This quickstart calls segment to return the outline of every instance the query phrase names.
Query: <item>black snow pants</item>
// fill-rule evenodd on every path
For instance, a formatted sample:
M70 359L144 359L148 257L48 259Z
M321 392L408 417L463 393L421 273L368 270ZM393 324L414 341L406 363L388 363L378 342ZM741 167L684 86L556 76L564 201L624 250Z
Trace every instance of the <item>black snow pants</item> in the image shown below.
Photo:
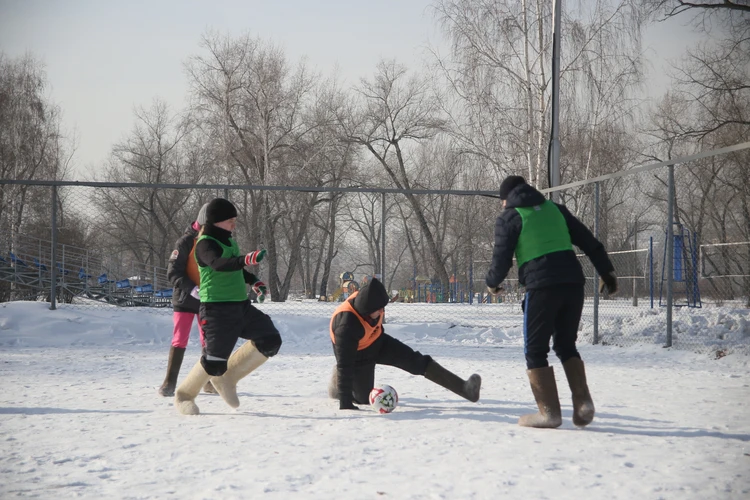
M251 340L257 349L265 356L270 358L277 353L282 343L281 337L270 317L253 306L249 300L238 302L200 303L199 317L205 336L206 346L201 361L206 371L212 375L222 375L226 370L226 364L239 338Z
M575 284L565 284L530 290L526 292L524 308L524 351L528 369L534 369L548 366L547 358L550 348L550 339L552 339L552 348L562 363L573 357L580 357L576 347L577 336L584 300L584 286Z
M352 390L354 402L358 404L369 404L369 394L374 386L375 366L379 364L396 367L414 375L424 375L427 365L432 358L415 351L407 345L387 334L383 333L373 344L362 350L358 351L355 360L355 370Z

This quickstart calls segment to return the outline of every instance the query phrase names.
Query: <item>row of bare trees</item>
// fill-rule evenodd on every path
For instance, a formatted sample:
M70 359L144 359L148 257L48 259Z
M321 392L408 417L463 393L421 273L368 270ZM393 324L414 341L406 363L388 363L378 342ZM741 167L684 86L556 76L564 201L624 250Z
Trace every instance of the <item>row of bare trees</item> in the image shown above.
M47 97L48 85L42 62L28 54L18 58L10 58L0 51L0 178L26 180L63 178L69 170L70 164L75 148L75 139L63 131L61 123L61 110ZM50 227L48 212L50 198L43 195L42 191L23 185L0 185L0 227L5 228L6 250L12 251L20 231L37 233L42 226Z
M690 20L695 29L705 31L706 39L696 46L688 47L685 55L673 68L673 86L656 107L647 131L657 146L650 158L661 159L713 149L750 141L750 6L745 2L674 1L670 2L653 0L650 4L657 19L668 19L676 16ZM699 234L701 243L750 242L750 150L742 151L694 162L682 168L676 183L676 222ZM719 263L703 263L716 268L719 274L730 274L738 276L731 279L733 288L739 289L750 304L750 246L719 246Z
M241 211L239 235L242 248L265 247L270 253L264 272L274 300L285 300L299 290L312 297L331 293L342 270L374 275L381 270L381 211L386 210L386 283L391 288L402 288L414 275L427 276L447 286L454 272L465 280L471 263L489 260L492 223L500 207L495 200L472 196L398 194L385 197L370 193L345 194L325 188L356 187L450 190L494 190L505 175L520 174L540 188L546 187L551 73L552 3L538 0L436 0L431 7L451 49L445 55L432 50L421 72L386 59L352 89L343 88L335 76L320 75L301 62L290 61L280 47L259 38L206 33L199 53L187 59L185 67L190 90L190 105L176 113L158 100L136 109L134 129L113 150L97 180L117 182L297 186L317 187L316 191L230 191L228 195ZM683 2L679 0L599 0L564 6L561 80L562 182L573 182L615 172L643 163L750 140L750 75L750 10L738 3ZM77 227L81 243L112 253L126 253L135 261L164 267L172 244L205 201L218 194L197 187L193 190L107 188L83 196L81 190L66 190L62 198L69 227ZM677 192L678 219L706 241L750 241L748 151L694 163L679 170ZM19 178L61 178L70 150L61 146L57 109L22 96L20 80L3 69L2 84L13 98L13 105L0 100L3 124L0 133L3 176ZM636 181L626 178L602 184L599 196L600 236L612 250L631 249L639 234L663 231L666 194L664 174ZM651 110L643 103L642 29L651 22L693 14L696 25L713 28L711 41L689 49L684 60L676 62L674 86ZM593 185L565 191L563 201L588 223L593 221ZM7 217L8 200L22 197L22 189L5 187L0 194L0 217ZM18 73L29 62L0 59L0 63ZM38 92L40 96L45 77L37 69ZM43 156L46 170L30 170Z

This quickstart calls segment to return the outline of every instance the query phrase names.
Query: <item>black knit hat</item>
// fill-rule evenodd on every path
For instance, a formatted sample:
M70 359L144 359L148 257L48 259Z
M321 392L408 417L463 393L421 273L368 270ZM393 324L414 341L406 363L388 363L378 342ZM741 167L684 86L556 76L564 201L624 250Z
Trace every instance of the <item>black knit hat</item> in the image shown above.
M216 198L211 200L206 208L205 220L206 224L213 224L237 217L237 211L234 205L228 200L221 198Z
M525 179L520 176L513 175L506 177L500 185L499 194L501 200L506 200L510 192L517 186L522 184L526 184Z
M362 317L367 316L380 309L385 307L390 301L390 297L383 284L377 278L373 278L359 290L357 295L354 300L354 308Z

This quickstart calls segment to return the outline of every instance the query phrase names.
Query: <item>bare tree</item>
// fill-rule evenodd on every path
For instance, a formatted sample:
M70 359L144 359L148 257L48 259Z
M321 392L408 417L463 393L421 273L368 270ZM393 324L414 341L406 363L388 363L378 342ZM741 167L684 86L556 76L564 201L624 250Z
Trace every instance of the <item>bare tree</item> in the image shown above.
M750 58L750 6L743 2L687 2L680 0L644 0L652 15L659 21L679 16L684 17L692 13L692 25L706 35L706 40L694 47L688 47L686 57L677 64L672 94L669 98L673 107L681 105L682 113L676 114L668 129L670 137L702 142L714 136L725 135L723 129L730 128L728 136L750 137L750 73L747 68L747 62ZM711 143L717 144L723 141L715 139Z
M737 1L730 0L708 1L660 0L643 0L643 2L652 12L652 13L665 18L673 17L683 13L692 13L701 18L714 13L725 11L728 12L750 12L750 6L742 0Z
M8 179L28 180L35 179L61 179L68 170L75 148L74 139L66 136L61 127L61 113L59 107L52 103L45 94L47 89L47 78L42 64L30 54L13 59L0 52L0 177ZM11 250L15 245L16 239L23 227L24 234L48 237L43 231L45 227L49 230L49 190L26 186L1 185L0 190L0 222L10 228L8 243Z
M377 161L385 171L390 182L400 189L408 190L413 189L413 163L409 157L409 147L421 142L433 139L446 125L441 115L438 101L432 92L426 79L417 77L408 78L406 68L393 61L378 64L373 80L363 80L356 90L362 102L353 122L345 123L347 139L363 146ZM424 238L432 270L446 287L449 281L443 258L434 232L417 197L412 194L405 194Z
M351 228L365 244L366 252L357 259L356 266L370 268L370 273L375 274L381 269L381 212L382 196L375 193L357 193L348 196L343 215L342 222Z
M478 0L463 1L441 0L435 3L435 12L452 44L451 56L438 58L438 65L451 90L455 101L447 106L452 130L461 143L461 151L478 157L495 168L496 179L515 172L524 175L530 183L540 187L548 184L544 171L548 142L547 117L550 102L551 56L551 2L525 0L521 2ZM585 146L590 152L598 140L598 131L627 117L634 105L630 94L640 81L639 37L642 19L633 1L619 2L600 1L582 4L578 10L568 8L563 14L563 58L561 72L561 100L567 112L575 111L587 137ZM567 180L586 178L595 170L590 155L587 161L568 172Z
M136 262L165 267L170 248L197 211L196 202L191 202L191 192L187 190L174 190L139 188L113 188L97 190L93 196L93 202L99 213L94 230L100 233L108 239L113 250L126 251ZM171 114L166 104L157 98L149 108L137 107L135 111L136 123L130 135L113 147L112 154L103 175L103 180L114 182L133 182L149 184L181 182L197 183L202 180L213 158L205 154L204 146L197 135L192 135L188 124Z
M676 63L671 91L658 103L652 115L651 137L655 138L658 153L651 153L650 158L694 153L698 150L718 148L750 140L750 73L746 67L750 56L750 6L743 2L689 2L678 0L644 0L645 4L657 21L678 17L688 20L697 31L706 35L703 41L687 49L686 56ZM677 176L675 201L677 221L686 224L706 242L750 241L750 177L746 174L750 156L745 150L731 154L682 165ZM722 261L727 262L733 257L727 254L735 248L723 247ZM739 285L750 298L750 278Z
M220 145L230 180L235 176L246 183L290 185L329 182L316 174L323 153L335 144L337 136L313 137L316 130L327 127L331 117L321 111L327 104L316 91L316 78L302 63L292 70L281 49L245 35L234 38L208 34L201 40L205 55L190 58L187 67L194 98L193 111L223 139ZM249 245L265 246L270 253L266 261L270 293L273 301L285 301L301 256L301 244L315 208L320 202L318 193L249 192L246 199L248 204L244 211Z

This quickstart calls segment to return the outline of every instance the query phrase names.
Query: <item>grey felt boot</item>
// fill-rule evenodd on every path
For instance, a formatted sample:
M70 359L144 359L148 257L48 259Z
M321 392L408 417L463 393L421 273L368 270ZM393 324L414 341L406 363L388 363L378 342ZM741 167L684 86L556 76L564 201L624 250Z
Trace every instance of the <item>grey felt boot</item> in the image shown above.
M430 359L425 372L425 378L443 387L472 402L477 402L480 396L481 378L478 374L471 375L468 380L464 380L443 367L435 361Z
M531 388L539 410L537 413L520 416L518 424L526 427L545 428L555 428L560 426L562 422L561 411L553 368L550 366L539 368L526 370L530 382Z
M588 388L587 383L584 363L580 358L575 357L566 361L563 365L570 389L571 389L573 404L573 421L574 425L581 427L585 426L592 422L595 412L594 404Z
M338 372L337 367L338 366L334 365L331 377L329 381L328 387L327 389L329 398L334 399L338 399Z

